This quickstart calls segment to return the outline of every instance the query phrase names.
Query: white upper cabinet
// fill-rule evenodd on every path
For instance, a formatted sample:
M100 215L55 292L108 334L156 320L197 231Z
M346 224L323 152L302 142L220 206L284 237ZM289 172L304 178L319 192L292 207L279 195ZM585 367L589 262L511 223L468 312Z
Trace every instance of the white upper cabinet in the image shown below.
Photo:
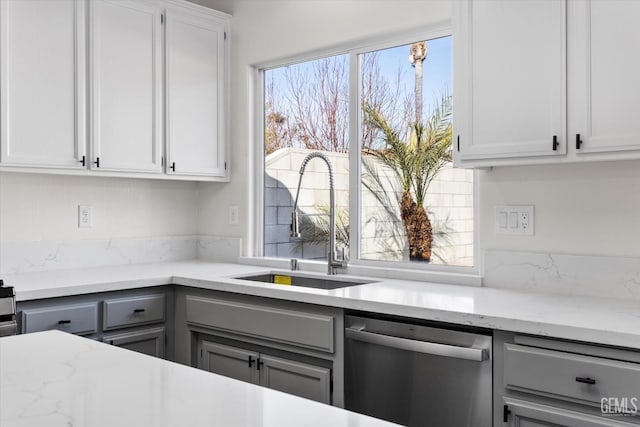
M557 0L475 0L455 1L454 56L454 116L456 161L461 161L536 156L553 156L566 153L565 129L566 57L566 19L565 2ZM460 143L459 153L457 148L458 135Z
M90 56L90 129L92 152L91 167L99 170L141 172L162 172L162 8L157 2L116 0L94 0L89 2Z
M569 3L569 128L569 136L575 146L578 157L600 157L591 153L607 152L628 158L632 156L638 157L638 153L624 153L629 150L640 150L640 57L637 53L640 45L640 2L624 0L583 0Z
M228 46L229 16L182 0L0 0L0 170L43 171L54 173L159 178L214 181L228 181L228 122L229 50Z
M640 158L640 77L640 56L634 54L640 44L640 2L625 0L521 0L467 0L454 2L454 160L456 166L473 167ZM555 135L558 144L554 146L552 139Z
M86 146L85 113L85 2L81 0L0 0L0 133L1 145L0 162L4 165L24 167L72 168L82 169Z
M168 173L182 175L194 175L225 176L227 164L225 154L226 139L225 110L226 68L228 51L226 47L227 20L170 7L166 13L165 51L166 59L166 122L167 168Z

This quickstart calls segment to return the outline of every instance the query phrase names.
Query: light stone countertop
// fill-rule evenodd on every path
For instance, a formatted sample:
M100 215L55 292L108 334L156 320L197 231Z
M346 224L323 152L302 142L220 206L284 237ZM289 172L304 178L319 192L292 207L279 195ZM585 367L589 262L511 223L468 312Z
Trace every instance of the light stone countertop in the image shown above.
M0 338L0 426L5 427L63 427L72 426L95 427L130 426L143 427L198 427L202 426L239 427L393 427L393 424L331 406L221 376L193 368L57 331L49 331L9 337Z
M604 344L640 349L640 308L637 301L594 297L535 293L508 290L400 280L382 279L374 283L333 290L326 290L277 285L233 279L241 275L270 272L278 269L235 264L222 264L198 261L184 261L167 263L131 265L17 274L2 276L8 286L15 286L18 301L173 284L222 291L408 317ZM297 272L303 274L327 277L322 274Z

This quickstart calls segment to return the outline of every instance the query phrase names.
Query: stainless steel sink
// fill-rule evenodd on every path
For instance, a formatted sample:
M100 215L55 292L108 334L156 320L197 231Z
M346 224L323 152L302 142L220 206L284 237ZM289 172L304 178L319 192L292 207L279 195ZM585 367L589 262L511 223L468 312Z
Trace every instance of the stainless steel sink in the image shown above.
M277 284L285 286L293 286L313 288L329 290L342 288L364 284L373 283L373 281L357 280L349 279L345 280L341 279L312 277L306 276L290 275L292 274L282 273L274 273L255 275L236 277L236 279L253 281Z

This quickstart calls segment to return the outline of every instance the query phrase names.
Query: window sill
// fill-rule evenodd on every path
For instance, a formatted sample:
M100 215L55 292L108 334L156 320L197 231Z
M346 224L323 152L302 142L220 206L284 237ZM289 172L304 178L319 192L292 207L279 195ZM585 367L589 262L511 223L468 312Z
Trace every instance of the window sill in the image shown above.
M341 270L339 274L385 279L404 280L438 283L457 285L480 287L482 286L482 279L480 275L474 273L452 272L435 271L422 269L403 268L400 266L393 268L374 266L355 263L349 265L347 269ZM248 265L254 265L267 267L277 269L290 270L290 259L259 257L240 257L237 263ZM310 272L326 273L327 269L327 262L319 261L302 260L298 259L298 271Z

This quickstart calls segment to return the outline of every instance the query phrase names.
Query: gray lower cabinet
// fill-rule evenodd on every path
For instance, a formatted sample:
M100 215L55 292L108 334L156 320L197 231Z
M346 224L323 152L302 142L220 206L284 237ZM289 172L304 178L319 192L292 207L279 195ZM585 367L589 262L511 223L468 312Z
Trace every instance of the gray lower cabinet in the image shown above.
M535 402L504 398L503 402L508 409L507 418L509 427L630 427L634 424L618 421L613 417L607 418L594 416L574 411L556 407L539 404Z
M525 427L631 427L640 425L640 353L629 349L615 348L590 344L495 331L494 340L494 426Z
M142 330L132 331L111 335L107 335L103 337L103 341L109 344L151 356L165 358L165 337L166 332L164 327L157 327Z
M199 342L200 352L197 367L204 370L239 380L256 384L259 382L259 376L256 367L257 361L259 357L259 353L254 352L234 347L203 340Z
M277 357L266 355L261 355L258 364L260 371L260 384L265 387L292 394L320 402L330 404L330 398L331 372L329 368L321 367Z
M201 369L228 377L247 382L328 404L331 400L330 388L331 384L331 369L297 361L209 341L203 339L199 341L200 355L197 366Z
M175 361L197 367L215 373L339 407L344 406L344 311L338 308L225 292L183 287L175 289Z
M172 287L159 287L106 292L18 302L17 307L20 333L28 333L55 329L75 334L153 356L172 359L173 355L173 314L174 300Z

